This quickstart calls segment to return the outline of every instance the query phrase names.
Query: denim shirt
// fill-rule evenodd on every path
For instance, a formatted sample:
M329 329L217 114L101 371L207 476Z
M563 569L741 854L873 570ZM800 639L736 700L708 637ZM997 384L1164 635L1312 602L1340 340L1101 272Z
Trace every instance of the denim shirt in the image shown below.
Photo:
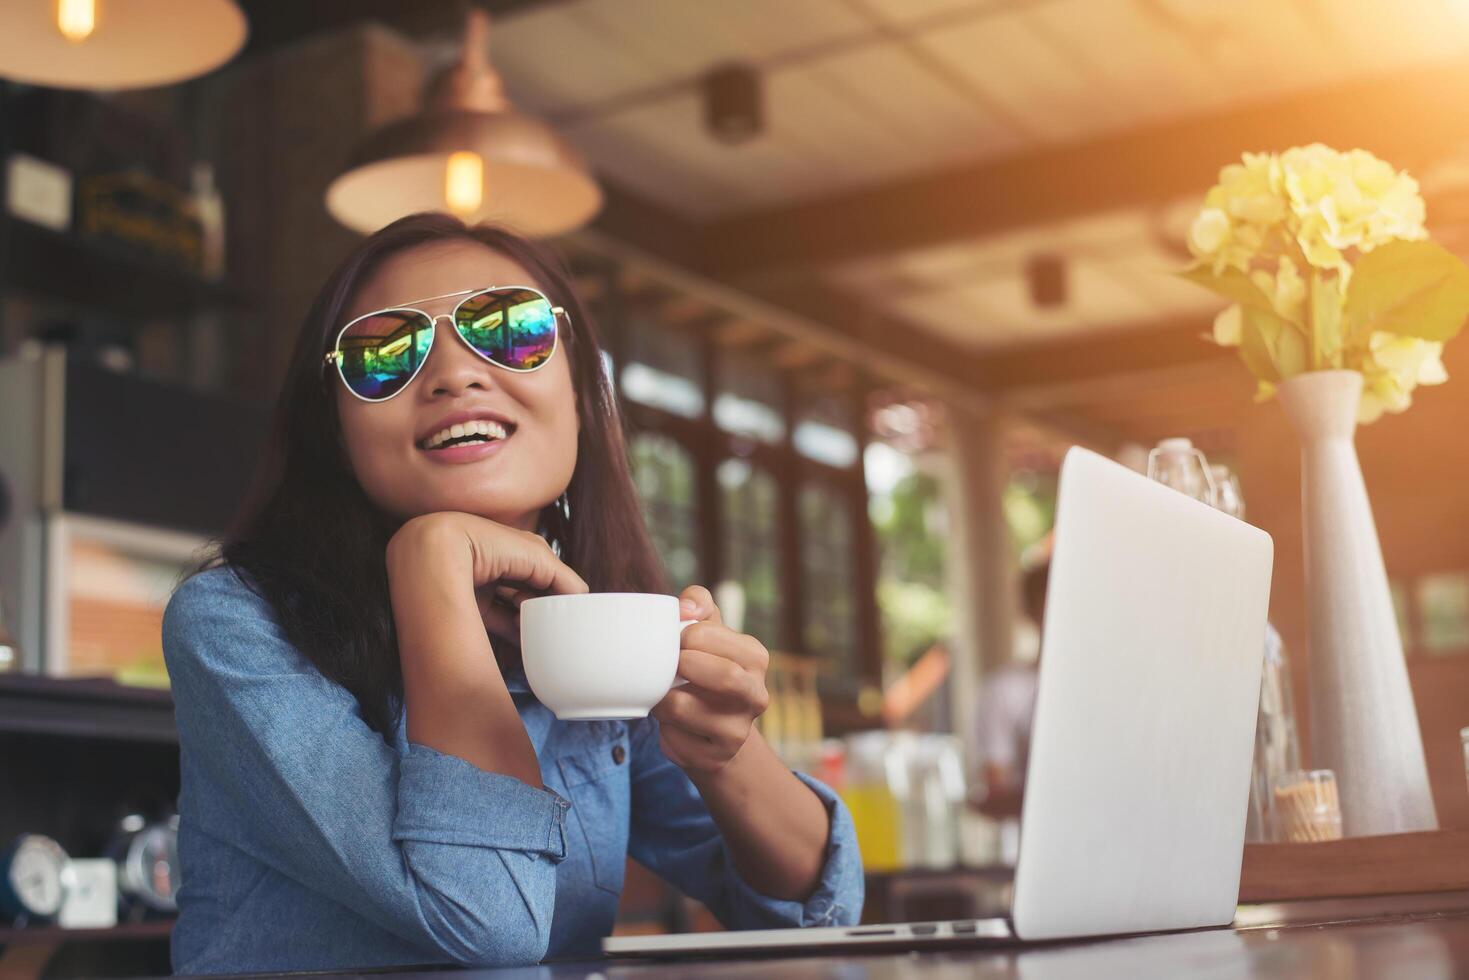
M225 566L194 575L176 589L163 615L163 645L175 699L181 753L179 917L171 938L174 970L193 973L311 970L442 962L485 965L530 964L547 956L594 955L613 924L629 855L707 907L729 928L844 925L857 922L863 899L862 869L850 814L830 788L797 773L823 802L831 822L821 881L804 903L767 897L742 880L697 789L660 751L657 721L562 722L538 702L517 673L506 679L540 762L544 790L409 741L401 719L390 744L366 725L352 694L323 677L286 638L270 605Z

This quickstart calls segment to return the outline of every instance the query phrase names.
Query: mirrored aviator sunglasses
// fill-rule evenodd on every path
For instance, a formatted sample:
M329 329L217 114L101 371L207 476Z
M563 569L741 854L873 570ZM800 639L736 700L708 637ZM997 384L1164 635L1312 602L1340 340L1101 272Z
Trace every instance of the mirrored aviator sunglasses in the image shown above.
M367 313L347 323L339 333L334 350L325 356L324 363L333 364L350 392L364 401L385 401L402 391L419 373L434 343L437 319L448 318L462 341L480 357L502 369L523 373L536 370L548 363L558 346L558 318L567 315L538 290L528 286L501 286L452 293L413 302L421 302L463 296L452 313L433 316L412 306L396 307Z

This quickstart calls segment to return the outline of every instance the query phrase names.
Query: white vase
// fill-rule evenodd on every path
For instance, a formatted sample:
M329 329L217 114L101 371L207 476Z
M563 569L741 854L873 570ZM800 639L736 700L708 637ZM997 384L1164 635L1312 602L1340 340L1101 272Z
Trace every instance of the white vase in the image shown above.
M1353 371L1321 371L1296 376L1278 386L1278 396L1302 446L1302 510L1309 630L1308 640L1311 753L1316 766L1335 770L1346 836L1362 836L1432 830L1437 826L1417 717L1384 563L1353 439L1362 388L1362 375Z

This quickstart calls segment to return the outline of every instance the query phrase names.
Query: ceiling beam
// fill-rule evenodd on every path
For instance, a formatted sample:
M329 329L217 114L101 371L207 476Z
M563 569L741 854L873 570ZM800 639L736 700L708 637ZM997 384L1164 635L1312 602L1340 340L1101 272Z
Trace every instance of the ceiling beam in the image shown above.
M820 282L809 270L804 274L761 277L762 281L735 289L818 325L845 342L872 368L885 358L923 370L975 394L998 395L1029 411L1060 404L1075 390L1112 379L1163 371L1227 369L1234 354L1207 341L1212 322L1206 317L1182 317L1116 327L1104 332L986 353L968 349L900 319L882 315L874 305ZM606 184L607 205L593 226L605 235L727 289L731 286L705 267L696 244L698 233L694 225L616 186Z
M1207 318L1179 318L992 353L980 359L973 380L981 388L1035 406L1059 401L1067 391L1106 378L1157 371L1191 369L1197 366L1222 365L1236 357L1232 350L1221 348L1206 339L1211 325Z
M763 283L734 286L739 292L821 326L828 335L859 351L876 374L882 374L883 360L912 367L968 389L973 388L980 359L976 353L906 321L882 313L876 306L829 286L813 275L795 277L769 276ZM699 226L625 189L604 180L605 205L592 225L594 230L661 261L729 289L732 285L712 273L704 257Z
M1330 88L1206 114L1068 145L1055 146L801 204L761 210L702 225L701 250L706 269L726 281L738 281L772 268L786 272L967 238L981 237L1204 192L1216 179L1221 166L1238 159L1242 151L1278 150L1318 140L1342 149L1362 146L1397 166L1415 169L1465 147L1465 130L1444 121L1469 117L1469 64L1459 63L1357 80Z
M1019 411L1021 415L1033 425L1044 430L1049 435L1065 442L1074 442L1092 450L1109 456L1113 455L1122 444L1128 441L1127 434L1117 429L1097 422L1084 416L1059 410L1031 409Z

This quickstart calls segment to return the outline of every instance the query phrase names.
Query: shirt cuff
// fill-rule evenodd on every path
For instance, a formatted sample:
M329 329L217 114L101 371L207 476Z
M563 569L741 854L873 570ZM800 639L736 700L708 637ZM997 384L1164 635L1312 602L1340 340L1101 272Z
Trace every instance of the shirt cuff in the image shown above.
M865 895L865 880L854 826L849 811L838 795L823 783L800 772L794 772L796 776L816 794L826 809L830 819L829 835L821 878L815 890L805 902L776 899L757 891L743 879L727 857L727 872L736 908L742 907L755 912L762 924L756 927L798 926L803 927L848 926L859 923Z
M552 791L535 788L512 776L483 771L465 760L410 741L401 761L398 791L398 808L393 831L394 841L418 841L492 848L544 855L556 864L563 860L567 852L564 820L571 803Z

